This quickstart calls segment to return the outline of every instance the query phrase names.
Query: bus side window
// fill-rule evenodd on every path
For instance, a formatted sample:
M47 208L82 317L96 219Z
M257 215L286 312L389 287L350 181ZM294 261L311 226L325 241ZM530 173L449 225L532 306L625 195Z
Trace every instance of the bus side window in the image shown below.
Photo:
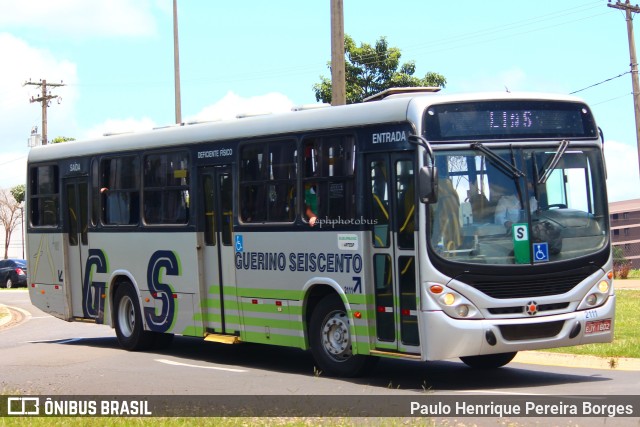
M139 177L140 169L138 156L120 156L118 157L101 159L100 170L100 191L103 209L102 210L102 219L104 224L111 225L126 225L137 224L139 220Z
M390 234L389 226L390 218L389 210L390 206L389 195L389 191L387 181L388 172L386 163L381 160L374 160L369 164L369 169L371 184L371 208L372 218L374 225L372 232L372 242L374 247L388 247Z
M58 225L59 192L58 175L58 165L48 165L46 166L39 166L31 168L30 175L30 184L31 192L29 206L30 222L32 226L54 226Z
M240 180L240 217L243 222L292 222L295 217L295 208L292 203L295 196L297 169L297 153L295 140L289 140L263 142L244 145L241 149Z
M241 190L241 219L245 222L252 222L261 220L262 213L258 207L258 201L260 186L256 184L263 179L261 166L262 158L262 147L255 145L243 147L241 154L241 166L240 170Z
M415 215L415 202L414 179L413 165L412 161L404 160L396 161L396 175L397 179L396 186L398 218L399 220L398 243L401 248L414 248L414 235L415 225L414 221Z
M290 222L294 220L295 210L290 207L290 199L295 190L297 170L297 153L294 140L275 144L269 144L269 161L270 165L269 176L269 180L271 183L269 187L269 199L268 204L270 221L277 221Z
M144 157L144 180L143 205L144 219L146 224L186 224L189 220L189 154L184 151L150 154Z
M312 211L316 217L334 219L339 218L350 219L355 216L355 187L354 183L355 165L355 138L351 135L331 135L320 137L308 137L303 142L303 191L307 200L302 211L304 220L309 222Z

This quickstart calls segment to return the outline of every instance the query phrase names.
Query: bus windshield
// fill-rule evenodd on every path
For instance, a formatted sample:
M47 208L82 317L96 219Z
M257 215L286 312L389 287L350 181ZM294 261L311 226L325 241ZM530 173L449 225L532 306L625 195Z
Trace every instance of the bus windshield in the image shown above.
M439 175L438 201L430 207L429 241L432 251L439 256L455 262L481 264L538 264L579 258L601 250L607 243L606 196L595 183L604 181L600 151L596 148L567 148L567 143L563 141L557 145L540 148L521 147L489 148L482 144L471 144L472 149L460 150L436 151L435 157Z

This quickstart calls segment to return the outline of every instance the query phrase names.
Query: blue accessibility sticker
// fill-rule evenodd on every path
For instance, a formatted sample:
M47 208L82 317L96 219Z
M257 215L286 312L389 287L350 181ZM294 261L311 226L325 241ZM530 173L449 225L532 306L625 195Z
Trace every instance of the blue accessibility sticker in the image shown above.
M549 261L549 251L547 242L540 243L533 243L533 254L534 262L545 262Z

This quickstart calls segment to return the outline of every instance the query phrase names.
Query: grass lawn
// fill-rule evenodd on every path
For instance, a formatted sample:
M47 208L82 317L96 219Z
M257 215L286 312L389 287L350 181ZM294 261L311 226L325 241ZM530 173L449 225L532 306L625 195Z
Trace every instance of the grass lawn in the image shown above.
M592 344L570 347L565 347L544 351L550 351L562 353L585 355L591 355L603 357L615 357L640 358L640 316L637 315L640 310L640 290L616 290L616 311L614 331L614 340L612 343L598 344Z

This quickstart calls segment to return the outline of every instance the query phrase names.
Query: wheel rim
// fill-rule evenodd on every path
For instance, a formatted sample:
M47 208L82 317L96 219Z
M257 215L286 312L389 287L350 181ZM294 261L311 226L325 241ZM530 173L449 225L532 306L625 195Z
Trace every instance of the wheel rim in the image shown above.
M118 309L118 319L121 332L124 336L129 337L132 335L136 325L135 312L134 306L132 300L128 296L124 296L120 301Z
M331 312L326 318L322 330L322 344L325 351L331 358L337 361L344 361L348 359L352 356L348 319L345 312L340 311Z
M6 283L6 288L12 288L13 284L12 285L12 280L10 279L8 279Z

